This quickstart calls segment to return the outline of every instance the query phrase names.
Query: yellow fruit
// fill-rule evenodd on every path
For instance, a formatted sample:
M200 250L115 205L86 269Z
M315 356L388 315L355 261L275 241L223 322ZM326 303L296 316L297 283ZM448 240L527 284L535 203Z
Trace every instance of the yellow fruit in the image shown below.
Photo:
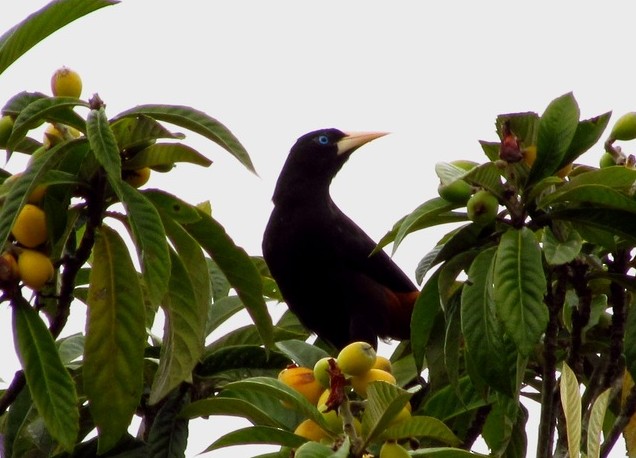
M66 67L62 67L54 73L51 79L51 89L54 96L62 96L79 98L82 90L82 82L78 73Z
M372 345L366 342L358 341L345 346L339 353L337 357L337 364L341 371L346 375L354 376L363 374L373 367L376 359L376 352Z
M0 257L0 282L8 282L16 280L19 278L19 270L16 258L12 254L8 252L4 252Z
M319 442L323 439L329 438L329 433L322 429L318 424L311 420L307 419L302 422L298 425L294 431L296 435L300 436L312 441Z
M11 134L14 122L13 117L6 115L0 118L0 148L5 146Z
M46 216L43 210L32 204L26 204L19 213L17 217L11 232L17 241L25 247L32 248L40 245L46 241L48 236L46 221Z
M632 140L636 138L636 112L629 112L620 117L616 122L610 134L610 139L627 141L628 140Z
M314 376L324 388L329 388L331 378L329 372L330 365L329 364L329 360L335 359L331 357L324 357L317 361L314 367Z
M534 163L536 159L537 153L536 147L534 144L523 149L522 152L524 162L531 168Z
M313 369L302 367L290 367L283 370L279 373L278 378L280 381L294 389L304 396L311 404L316 405L317 402L324 390L321 384L315 379Z
M396 384L396 378L391 374L379 369L371 369L362 375L351 377L351 384L355 392L363 398L367 398L367 388L370 383L376 381L384 381L392 384Z
M45 255L39 251L24 249L20 254L18 258L18 266L20 277L24 284L30 288L36 291L40 290L46 283L52 279L54 272L54 268L50 259Z
M62 132L53 124L49 124L45 130L43 137L43 146L47 149L60 143L64 140L64 136Z
M379 369L389 373L392 373L392 365L389 359L383 356L377 355L376 360L372 368L377 369Z
M138 188L142 186L148 182L152 170L148 167L142 167L144 168L133 170L127 170L123 172L123 178L127 183L136 188Z
M389 440L384 443L381 448L379 458L410 458L411 455L402 447L394 441Z
M402 422L410 419L411 417L411 411L410 404L407 403L403 409L394 417L390 420L389 426L391 426Z
M37 204L41 202L47 190L48 186L44 184L40 184L35 187L31 193L28 198L28 203L33 204Z

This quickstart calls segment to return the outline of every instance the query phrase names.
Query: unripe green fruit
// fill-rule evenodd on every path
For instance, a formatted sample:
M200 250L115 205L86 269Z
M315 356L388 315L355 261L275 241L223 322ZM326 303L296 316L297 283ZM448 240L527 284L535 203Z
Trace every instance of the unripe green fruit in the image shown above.
M600 168L604 168L616 165L616 163L611 153L605 152L601 157L599 161L599 166Z
M11 134L14 122L13 118L7 115L0 118L0 147L6 146L8 140Z
M636 112L629 112L620 117L616 122L610 134L610 138L617 140L631 140L636 138Z
M339 353L337 357L337 365L344 374L352 376L364 374L372 368L376 359L376 352L372 345L366 342L358 341L360 342L354 342L344 347Z
M472 221L479 224L488 224L494 220L498 212L498 208L499 204L497 198L489 192L485 190L480 190L472 196L467 203L467 210L468 218Z
M472 194L472 186L462 180L458 180L446 185L439 184L438 188L438 192L441 197L448 202L460 204L465 204Z
M394 441L389 440L384 443L381 448L379 458L410 458L411 455L404 448Z
M314 372L314 378L325 388L330 388L331 378L329 372L330 365L329 364L329 360L335 359L331 357L324 357L317 361L313 368Z

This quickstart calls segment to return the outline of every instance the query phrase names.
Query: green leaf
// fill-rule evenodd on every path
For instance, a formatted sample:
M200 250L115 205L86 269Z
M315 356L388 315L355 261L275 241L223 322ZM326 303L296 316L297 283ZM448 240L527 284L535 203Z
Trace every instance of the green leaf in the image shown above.
M576 229L582 232L583 236L588 235L581 230L588 228L595 229L600 229L609 233L620 236L632 243L636 243L636 216L632 213L619 210L588 207L580 208L568 208L561 210L552 211L551 215L554 220L562 220L569 221L576 224ZM598 238L594 243L600 243L602 239Z
M28 105L20 112L15 121L11 135L7 142L7 147L11 150L26 134L29 130L39 126L45 121L47 117L63 120L65 124L76 126L84 130L84 120L70 109L76 106L83 106L88 107L87 103L71 97L46 97L37 99Z
M481 378L496 389L511 396L514 383L510 380L510 369L507 365L507 355L509 351L504 342L504 330L501 323L498 319L493 294L493 271L496 248L492 247L481 252L474 260L468 270L468 279L462 290L461 301L461 326L468 356L472 361Z
M558 169L573 139L579 123L579 110L578 105L572 93L567 93L551 102L542 115L539 124L537 138L537 157L530 171L527 184L532 184L547 176L553 175Z
M254 426L236 430L222 436L205 449L202 453L206 453L221 448L231 446L251 444L267 444L294 447L298 447L308 440L293 433L277 428L266 426Z
M129 117L120 119L111 123L111 128L116 138L120 150L125 150L129 153L134 153L151 145L157 138L182 139L186 136L178 133L172 133L155 120L147 116L141 115L137 117Z
M206 330L206 335L208 335L217 329L222 324L241 310L244 309L243 303L238 296L226 296L228 297L223 297L215 301L209 308L207 329Z
M222 226L210 216L199 210L200 220L193 223L185 224L184 228L200 243L203 248L212 258L223 272L231 285L236 291L257 327L263 342L267 348L271 348L273 344L273 324L262 294L262 279L253 262L243 249L235 245Z
M219 396L216 397L200 400L187 405L183 408L179 414L182 417L191 419L198 417L205 417L213 415L233 416L237 416L245 418L253 424L262 426L283 427L281 423L269 413L259 408L252 403L242 399Z
M464 180L473 185L474 186L488 190L500 200L504 200L504 189L501 180L501 171L494 162L488 162L478 166L470 171L464 176Z
M158 189L141 190L141 192L148 200L152 202L159 212L164 222L166 217L179 223L190 223L198 221L200 217L197 209L191 205L174 195Z
M14 340L17 354L22 365L32 399L48 430L52 437L57 440L65 450L72 451L79 431L79 421L78 398L73 380L61 361L52 336L37 312L19 295L13 303L13 316Z
M433 447L431 448L427 448L414 451L411 455L415 458L423 457L430 458L485 458L490 455L485 455L472 452L457 448L439 447Z
M286 355L275 351L267 352L262 346L254 345L222 345L224 346L205 349L206 353L196 371L198 377L203 377L217 380L222 379L225 375L226 381L236 381L237 379L229 379L226 374L245 374L237 378L240 380L247 378L248 374L261 375L270 374L276 377L280 371L292 362ZM258 374L253 374L256 372L261 372Z
M545 276L543 271L541 250L532 231L524 227L520 230L510 230L503 234L497 251L494 272L494 296L498 315L503 322L507 332L512 338L521 354L525 356L529 355L539 342L548 322L548 312L543 300L547 288Z
M608 388L600 394L594 402L591 409L588 423L587 434L587 449L586 458L600 458L601 434L603 430L603 425L612 389Z
M636 307L630 307L625 324L624 351L626 367L627 370L633 379L636 380Z
M633 186L636 181L636 169L623 166L612 166L575 175L571 179L558 189L557 193L564 193L577 188L583 185L601 185L627 193L631 191Z
M497 133L502 141L504 137L504 127L506 122L507 122L512 133L514 134L524 147L530 146L536 144L538 130L540 119L537 113L533 112L522 112L518 113L512 113L502 114L497 117L495 122Z
M327 431L331 430L323 416L314 405L310 404L304 396L292 388L275 379L267 377L255 377L231 383L226 385L225 389L237 393L244 391L251 393L259 393L280 400L289 408L301 414L303 417L311 419Z
M391 426L387 429L379 436L378 440L395 439L418 438L422 437L450 445L456 447L460 445L461 441L452 431L447 425L437 418L417 415L405 421L403 421Z
M183 457L187 446L188 432L188 422L183 417L177 416L186 402L186 396L179 392L172 395L159 409L152 424L148 437L148 456L155 458L170 458Z
M205 336L205 329L207 314L207 304L202 304L197 301L192 282L184 262L171 251L171 262L172 270L169 282L168 291L163 301L163 308L165 317L163 342L159 364L150 392L149 401L151 405L156 404L181 383L190 379L192 371L202 355Z
M412 350L418 374L420 373L424 365L425 353L429 338L436 318L441 311L438 285L439 271L436 271L430 278L421 290L416 300L412 314L410 336Z
M298 448L293 454L294 458L334 458L334 453L333 448L323 444L311 441L308 441ZM284 458L287 458L292 455L287 454Z
M4 33L0 38L0 74L4 72L13 62L46 37L77 19L103 7L119 3L115 0L59 0L50 3Z
M106 172L108 178L116 192L118 186L121 181L121 159L116 139L110 127L104 108L103 107L98 109L94 109L89 112L87 119L87 136L91 147L97 160Z
M572 369L565 363L563 363L560 383L559 388L562 407L565 418L569 456L574 457L579 456L581 439L581 399L579 383Z
M153 305L159 304L167 291L171 262L168 243L165 236L165 230L161 219L156 209L148 199L136 189L121 180L117 192L127 212L127 217L137 252L140 258L143 277L146 285L149 298Z
M187 162L206 167L211 165L212 161L207 158L197 151L189 146L181 143L157 143L142 150L131 158L125 161L121 166L126 169L138 169L144 167L152 167L180 162Z
M115 231L103 225L96 234L88 298L88 312L83 371L84 389L88 398L92 416L99 431L99 452L103 453L113 447L124 434L139 403L142 394L145 339L145 308L137 274L125 243Z
M406 405L414 393L412 393L385 381L376 381L370 383L367 388L367 403L362 418L362 432L367 442L374 440L384 432L391 421Z
M544 208L550 205L580 203L586 205L592 204L596 207L602 207L625 211L636 214L636 201L623 193L607 186L596 184L585 184L574 187L568 187L565 191L560 190L546 197L540 202L540 206Z
M316 362L323 357L331 356L326 351L312 344L299 340L293 339L279 342L276 342L276 347L279 349L298 365L305 367L313 368Z
M419 229L449 222L462 221L467 218L458 216L449 220L445 213L458 206L448 202L440 197L429 200L421 205L408 215L404 219L398 229L393 242L393 254L397 248L407 234Z
M576 258L579 254L583 245L583 241L578 232L568 225L562 224L559 225L555 224L560 230L559 238L548 225L543 230L542 242L543 246L543 252L547 262L551 265L561 265L570 262Z
M255 172L254 167L246 150L236 137L220 122L206 114L193 108L185 106L169 105L141 105L119 114L117 118L127 117L142 114L161 121L165 121L185 128L197 133L213 141L226 150L241 162L250 171Z
M588 150L597 143L607 126L611 116L611 111L601 115L588 119L579 122L576 129L574 136L561 162L557 168L558 170L577 159L582 154Z

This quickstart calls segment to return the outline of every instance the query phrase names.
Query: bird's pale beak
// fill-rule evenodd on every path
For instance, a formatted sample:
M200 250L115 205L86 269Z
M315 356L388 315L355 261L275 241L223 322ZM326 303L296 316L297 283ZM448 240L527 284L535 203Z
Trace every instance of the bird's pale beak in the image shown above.
M345 136L339 141L337 143L338 148L337 153L339 155L352 152L363 145L373 140L388 134L388 132L345 132Z

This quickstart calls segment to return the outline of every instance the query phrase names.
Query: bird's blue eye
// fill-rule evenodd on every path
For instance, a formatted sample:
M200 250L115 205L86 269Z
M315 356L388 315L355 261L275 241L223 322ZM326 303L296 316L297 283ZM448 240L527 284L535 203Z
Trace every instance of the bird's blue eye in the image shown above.
M329 138L325 135L320 135L318 138L318 143L325 145L329 143Z

